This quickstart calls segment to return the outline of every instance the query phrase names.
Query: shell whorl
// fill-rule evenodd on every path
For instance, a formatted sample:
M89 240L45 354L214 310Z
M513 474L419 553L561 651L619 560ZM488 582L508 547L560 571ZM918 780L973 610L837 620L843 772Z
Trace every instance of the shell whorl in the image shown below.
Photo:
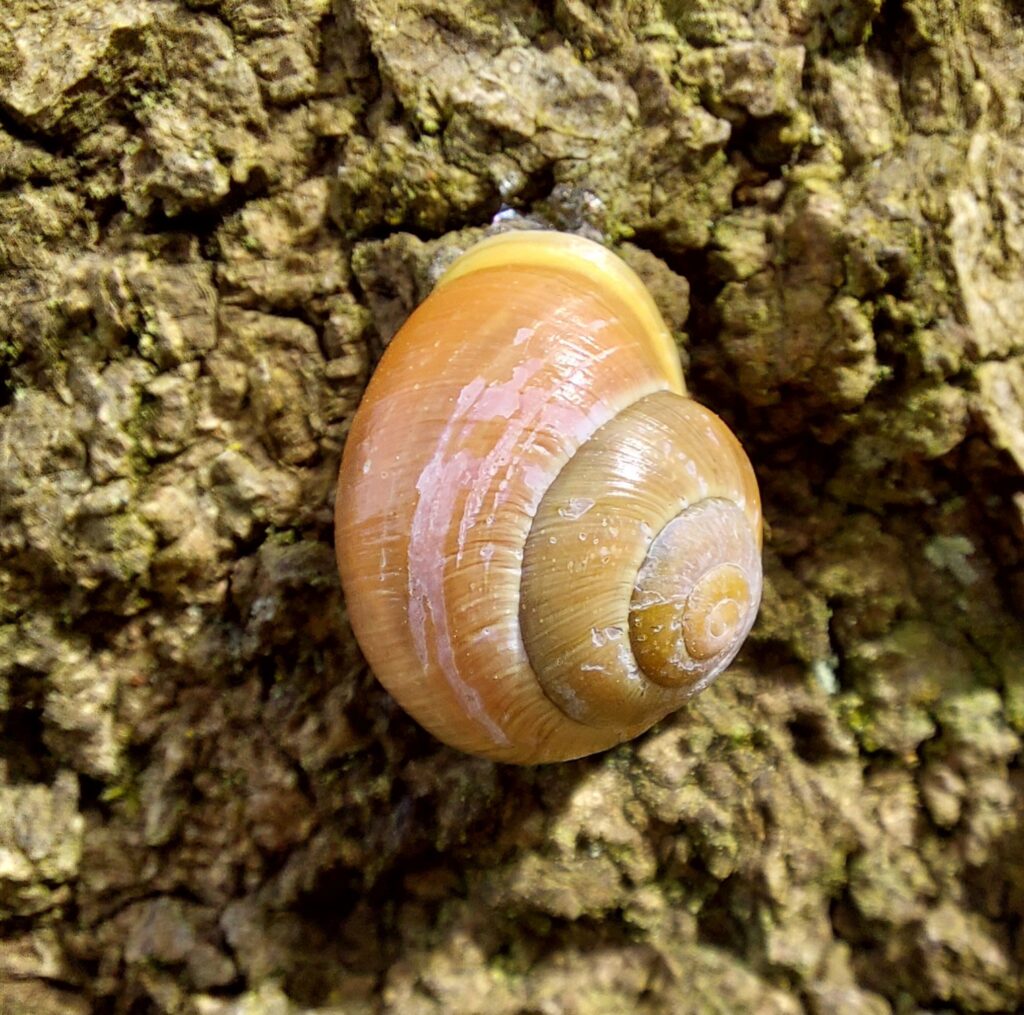
M520 611L526 648L541 686L564 712L578 721L602 727L641 722L647 717L666 714L705 686L732 660L753 623L761 593L760 549L756 526L757 494L752 471L736 467L739 444L720 420L695 402L668 390L644 397L617 414L584 444L547 490L530 532L525 553Z
M343 458L336 511L336 544L349 615L358 640L376 676L421 724L453 747L499 760L527 763L580 757L638 735L708 683L731 659L753 621L760 593L760 504L752 471L736 440L717 417L685 397L676 349L645 287L625 264L598 244L561 233L512 233L485 240L458 259L389 345L352 424Z

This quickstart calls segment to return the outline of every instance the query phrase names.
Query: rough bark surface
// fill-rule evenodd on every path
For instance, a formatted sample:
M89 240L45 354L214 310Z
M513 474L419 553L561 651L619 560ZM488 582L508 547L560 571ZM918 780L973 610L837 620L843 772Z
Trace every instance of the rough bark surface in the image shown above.
M0 1013L129 1013L801 1013L1011 1012L1024 1006L1024 19L1019 0L730 0L3 0L0 36ZM734 425L759 470L770 529L763 615L739 664L690 707L633 744L579 763L523 771L457 756L418 729L368 676L347 627L331 547L332 490L346 428L376 355L440 269L501 213L605 238L646 276L680 341L692 391Z

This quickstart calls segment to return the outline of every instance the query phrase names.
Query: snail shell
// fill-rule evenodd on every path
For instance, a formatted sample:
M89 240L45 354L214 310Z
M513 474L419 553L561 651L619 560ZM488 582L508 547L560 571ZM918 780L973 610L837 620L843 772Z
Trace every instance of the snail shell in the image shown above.
M556 232L515 232L488 238L460 256L387 347L352 424L342 460L336 505L336 547L352 629L374 673L404 708L439 739L466 752L519 764L563 760L599 751L640 734L710 683L730 663L753 624L761 594L761 512L754 472L736 439L719 418L686 396L676 348L648 292L633 271L600 244Z

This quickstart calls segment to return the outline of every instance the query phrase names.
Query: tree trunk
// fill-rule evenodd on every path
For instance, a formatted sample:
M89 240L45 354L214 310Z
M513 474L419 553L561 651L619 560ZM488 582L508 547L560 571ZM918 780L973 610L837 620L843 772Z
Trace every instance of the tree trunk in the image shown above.
M0 40L0 1013L482 1013L736 1012L877 1015L923 1011L1008 1012L1024 1008L1024 20L1018 0L479 0L3 0ZM692 704L634 742L581 761L530 769L497 765L448 750L410 720L368 674L348 626L331 544L334 485L346 431L376 357L453 256L497 220L577 231L613 246L643 276L679 342L690 392L729 421L753 459L764 499L766 588L759 621L738 662Z

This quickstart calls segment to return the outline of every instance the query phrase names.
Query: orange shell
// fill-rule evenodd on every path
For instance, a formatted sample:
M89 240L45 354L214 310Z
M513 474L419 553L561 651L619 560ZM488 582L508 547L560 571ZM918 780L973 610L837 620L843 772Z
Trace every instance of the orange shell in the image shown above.
M336 505L336 549L349 615L359 643L376 676L407 711L438 738L461 750L498 760L525 763L566 759L593 753L635 736L662 716L614 728L598 728L570 719L539 687L520 632L520 574L527 538L545 492L577 450L596 430L639 399L658 391L684 392L678 357L650 296L630 269L598 244L560 233L511 233L485 241L460 258L386 348L353 422L343 455Z

